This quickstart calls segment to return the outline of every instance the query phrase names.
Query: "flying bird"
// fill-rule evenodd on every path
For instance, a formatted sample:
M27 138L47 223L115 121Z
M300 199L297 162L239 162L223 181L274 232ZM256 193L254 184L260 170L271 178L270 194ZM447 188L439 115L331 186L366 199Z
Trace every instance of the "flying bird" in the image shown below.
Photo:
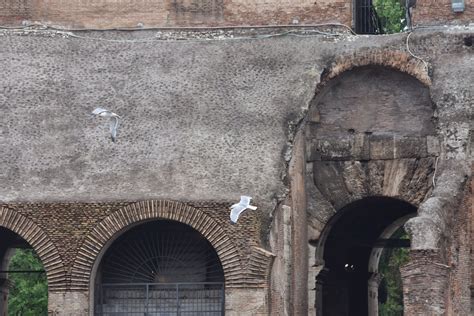
M245 211L247 209L255 210L258 208L255 206L250 205L250 201L252 198L248 196L241 196L239 204L235 204L231 206L231 210L230 217L231 223L233 224L237 223L237 221L241 213Z
M92 113L93 115L103 117L109 118L110 124L110 126L111 138L114 143L116 140L117 130L119 123L120 116L108 110L99 107L99 108L94 109Z

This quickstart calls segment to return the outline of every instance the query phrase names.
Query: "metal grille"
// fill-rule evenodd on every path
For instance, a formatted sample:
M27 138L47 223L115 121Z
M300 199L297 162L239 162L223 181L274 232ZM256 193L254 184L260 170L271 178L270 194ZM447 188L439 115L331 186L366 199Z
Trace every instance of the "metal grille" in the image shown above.
M356 0L355 11L355 23L356 33L361 34L382 34L383 30L382 29L380 20L377 15L375 8L372 4L372 0Z
M224 315L224 284L217 282L206 282L202 283L147 283L113 284L101 284L98 289L99 293L98 302L95 309L95 315L105 316L118 315L137 315L150 316L155 315L160 316L183 315L218 316Z
M170 221L161 221L142 225L126 233L114 243L104 257L101 270L102 274L102 283L188 283L211 282L224 282L224 275L220 261L211 244L198 232L185 225Z
M224 315L224 275L222 266L215 250L205 237L187 225L172 221L161 220L144 224L133 228L118 238L105 253L96 277L95 308L95 315L142 315L146 316L195 315L211 316Z

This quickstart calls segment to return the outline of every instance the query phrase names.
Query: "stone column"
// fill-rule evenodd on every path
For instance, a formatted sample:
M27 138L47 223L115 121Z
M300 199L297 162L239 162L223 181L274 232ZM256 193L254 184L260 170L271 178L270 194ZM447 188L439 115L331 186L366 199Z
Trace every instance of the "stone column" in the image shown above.
M88 292L83 291L81 292L75 292L73 291L69 292L48 292L48 316L84 316L89 315L89 297Z
M292 215L292 265L291 300L291 305L292 315L307 315L308 311L308 247L307 220L305 180L306 169L305 165L306 161L305 152L305 137L302 129L296 135L293 149L293 153L289 168L290 185L291 191Z
M377 316L379 315L378 310L378 291L381 280L382 281L383 277L381 274L377 273L373 273L369 279L368 282L368 315L371 316Z
M316 316L323 316L323 290L327 276L329 271L321 265L322 266L318 266L319 270L319 272L317 276L316 277L316 290L315 288L316 293L315 304Z
M8 316L8 297L9 291L11 284L9 280L5 278L0 278L0 316Z
M449 280L450 268L444 264L440 263L438 251L434 250L410 250L410 262L401 268L401 272L403 284L404 308L405 315L417 315L421 316L428 315L432 316L439 315L445 315L446 311L446 304L449 288Z

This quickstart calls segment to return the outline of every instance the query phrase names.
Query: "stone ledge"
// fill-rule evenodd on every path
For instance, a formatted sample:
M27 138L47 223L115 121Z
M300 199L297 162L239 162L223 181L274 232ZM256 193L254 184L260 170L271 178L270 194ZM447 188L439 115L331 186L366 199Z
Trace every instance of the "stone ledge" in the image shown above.
M360 133L359 134L311 139L307 147L307 161L339 161L358 160L362 161L369 160L390 160L404 158L417 158L436 157L439 153L439 141L435 136L420 137L388 135L368 135Z

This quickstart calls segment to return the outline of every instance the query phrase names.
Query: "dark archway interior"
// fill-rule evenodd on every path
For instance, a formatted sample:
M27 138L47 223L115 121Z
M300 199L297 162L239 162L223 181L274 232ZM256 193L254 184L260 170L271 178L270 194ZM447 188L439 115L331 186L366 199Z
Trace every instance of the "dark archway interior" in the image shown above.
M360 200L350 204L342 209L338 214L324 246L324 259L327 272L324 277L323 284L323 315L368 315L368 280L370 276L368 269L369 258L371 251L378 241L379 237L386 228L397 219L409 214L416 212L416 208L410 204L396 199L379 197L373 197Z
M28 249L32 247L22 238L17 234L10 230L2 227L0 227L0 258L4 259L4 256L9 249L16 248L24 248Z
M190 226L175 221L165 220L160 220L139 225L126 232L117 239L106 252L100 265L96 280L95 315L108 315L115 312L125 313L166 314L186 313L191 314L200 314L205 311L208 315L219 315L223 314L224 290L224 272L218 256L214 248L204 236Z
M224 276L221 264L216 252L207 239L197 231L187 225L177 222L167 220L147 223L135 227L118 238L106 253L103 259L101 271L103 283L166 283L189 282L224 282Z

